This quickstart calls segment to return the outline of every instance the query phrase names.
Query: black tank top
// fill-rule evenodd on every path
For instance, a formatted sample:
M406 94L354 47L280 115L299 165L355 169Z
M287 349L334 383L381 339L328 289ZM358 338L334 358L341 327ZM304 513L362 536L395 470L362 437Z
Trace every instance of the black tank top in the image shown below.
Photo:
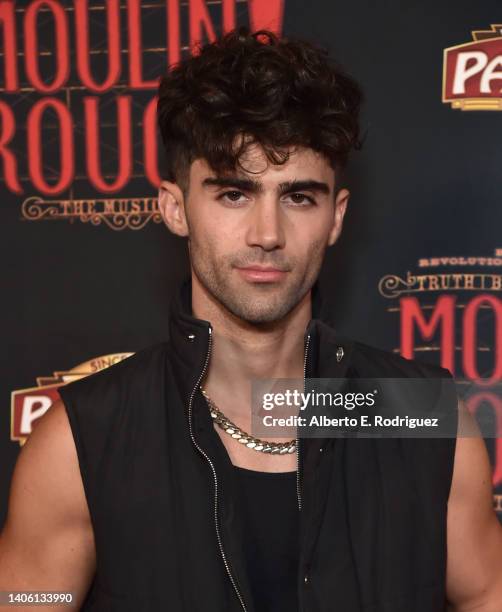
M256 609L260 612L296 612L298 608L296 589L299 539L299 512L296 500L296 471L273 473L256 471L234 466L237 473L243 511L243 542L245 561Z

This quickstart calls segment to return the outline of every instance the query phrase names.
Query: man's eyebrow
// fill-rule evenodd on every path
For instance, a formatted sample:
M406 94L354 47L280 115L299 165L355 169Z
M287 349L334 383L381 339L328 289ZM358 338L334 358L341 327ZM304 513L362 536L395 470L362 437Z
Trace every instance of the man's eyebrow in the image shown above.
M279 191L281 195L298 191L309 191L316 192L324 194L329 195L330 191L329 185L327 183L311 179L306 179L304 180L299 180L284 182L279 185Z
M263 193L263 187L262 183L253 179L247 178L218 176L214 177L207 177L202 182L202 186L234 187L233 188L254 193ZM288 181L279 184L278 189L279 195L301 191L312 191L329 195L330 189L327 183L311 179Z
M261 183L252 179L235 177L233 176L217 176L215 177L207 177L202 182L202 186L231 187L254 193L258 193L262 192L263 188Z

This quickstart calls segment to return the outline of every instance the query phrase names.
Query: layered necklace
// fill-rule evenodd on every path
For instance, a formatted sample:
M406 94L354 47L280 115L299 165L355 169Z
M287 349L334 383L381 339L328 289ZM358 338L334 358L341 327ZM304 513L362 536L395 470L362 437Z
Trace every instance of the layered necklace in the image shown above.
M290 454L296 451L296 439L282 443L265 441L254 437L244 431L237 426L224 415L210 398L205 390L201 387L200 389L208 404L211 416L214 422L229 435L240 443L251 449L260 452L272 454Z

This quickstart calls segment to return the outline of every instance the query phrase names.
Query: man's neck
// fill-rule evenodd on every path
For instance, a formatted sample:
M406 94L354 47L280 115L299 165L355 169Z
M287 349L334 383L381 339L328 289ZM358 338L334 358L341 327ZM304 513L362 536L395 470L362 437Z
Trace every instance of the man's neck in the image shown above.
M230 419L249 407L252 379L292 378L297 379L303 378L304 334L312 315L310 291L286 317L272 324L260 325L251 324L235 316L213 300L209 299L197 288L192 285L192 310L195 317L210 321L213 331L212 336L213 340L208 372L202 386L213 400Z

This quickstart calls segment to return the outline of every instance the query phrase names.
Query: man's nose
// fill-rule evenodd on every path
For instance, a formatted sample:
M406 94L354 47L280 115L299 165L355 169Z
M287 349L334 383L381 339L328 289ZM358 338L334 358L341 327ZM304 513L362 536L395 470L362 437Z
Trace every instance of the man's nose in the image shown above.
M265 250L270 250L284 247L285 243L284 222L283 216L280 207L274 198L264 198L256 203L249 214L247 234L247 242L248 246L259 246Z

